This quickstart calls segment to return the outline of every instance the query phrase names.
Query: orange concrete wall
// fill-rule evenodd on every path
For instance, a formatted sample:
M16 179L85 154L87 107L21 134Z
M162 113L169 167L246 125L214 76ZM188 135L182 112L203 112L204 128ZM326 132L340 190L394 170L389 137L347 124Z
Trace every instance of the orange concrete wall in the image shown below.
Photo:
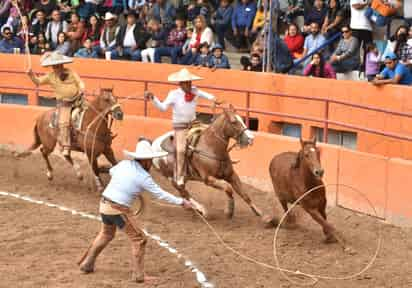
M326 184L342 184L354 187L364 193L377 209L379 217L385 219L394 224L412 225L412 194L410 190L412 183L410 175L412 170L412 161L408 161L346 150L332 145L321 145L322 163L326 171L325 180ZM275 154L287 151L296 151L299 147L298 140L262 132L258 132L253 146L246 149L232 151L232 157L241 161L235 168L244 179L251 179L266 190L271 193L271 189L268 171L269 162ZM32 132L34 119L46 109L32 106L27 107L15 105L0 105L0 136L0 144L8 144L14 146L28 146L32 140ZM116 153L120 159L122 149L133 149L139 136L154 138L171 129L169 120L134 116L127 116L123 122L115 122L114 129L118 135L113 144ZM373 215L373 212L363 198L345 186L334 187L330 186L328 190L328 200L331 205L335 204ZM39 170L39 178L44 176Z
M212 72L206 69L193 68L194 72L205 77L197 84L218 87L266 92L282 93L326 99L343 100L352 103L369 105L395 111L412 113L412 87L390 85L378 88L364 82L342 81L310 78L229 70L219 70ZM75 63L70 65L81 75L92 75L110 77L121 77L129 79L141 79L149 81L166 81L167 75L179 68L175 65L143 63L124 61L110 61L87 59L76 59ZM404 117L391 116L378 112L367 111L335 104L331 104L329 113L330 119L375 129L407 135L412 135L412 120ZM258 95L251 93L250 108L287 113L295 115L323 118L325 111L324 104L312 101L281 98L267 95ZM408 159L412 159L412 147L410 143L358 131L358 151ZM99 86L114 86L116 95L134 98L143 96L144 84L120 81L108 81L85 79L88 92L98 91ZM303 136L310 137L312 125L323 126L312 122L260 115L252 113L251 117L259 117L259 130L265 132L272 131L272 121L284 121L303 124ZM0 54L0 70L7 70L23 71L26 56ZM208 90L228 102L240 107L246 107L246 92L226 92L219 90ZM18 85L22 88L33 87L28 78L18 74L0 73L0 85ZM128 114L137 115L143 115L143 102L130 99L124 103L124 109ZM149 84L149 89L154 91L160 98L164 98L172 86L161 84ZM151 117L170 118L170 113L161 113L149 104L148 112ZM33 69L38 72L46 70L38 66L38 56L32 56ZM30 104L36 104L36 99L34 93L30 93ZM346 130L341 128L332 126L331 128ZM6 90L0 88L0 92ZM13 92L17 90L7 90Z

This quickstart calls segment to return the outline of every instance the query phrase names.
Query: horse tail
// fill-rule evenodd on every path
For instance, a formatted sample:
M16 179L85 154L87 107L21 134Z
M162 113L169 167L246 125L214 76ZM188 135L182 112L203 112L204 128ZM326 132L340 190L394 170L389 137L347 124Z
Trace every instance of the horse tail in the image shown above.
M34 140L30 147L26 150L22 152L15 152L13 153L16 157L21 158L29 156L33 150L37 149L41 144L41 140L39 134L37 130L37 123L36 123L33 129L33 136Z

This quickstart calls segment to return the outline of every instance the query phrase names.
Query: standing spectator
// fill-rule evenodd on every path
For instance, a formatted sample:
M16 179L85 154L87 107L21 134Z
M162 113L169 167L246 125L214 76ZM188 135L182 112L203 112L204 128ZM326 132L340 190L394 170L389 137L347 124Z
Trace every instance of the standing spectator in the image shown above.
M10 10L11 6L12 8L12 4L11 0L2 0L4 1L0 1L0 29L6 23L9 16Z
M234 39L234 46L239 49L248 47L248 39L250 35L250 31L256 12L256 4L254 1L246 0L241 0L236 6L233 13L232 18L232 27Z
M61 54L67 56L69 56L71 53L70 49L71 49L70 43L67 38L66 33L62 32L61 31L58 35L58 41L55 51L57 51Z
M292 23L293 24L290 24L287 31L287 35L285 36L284 40L289 49L290 53L294 59L298 59L302 57L303 53L304 37L303 37L298 29L297 25Z
M225 38L228 32L230 31L231 27L231 22L233 11L233 7L230 5L229 0L221 0L218 8L214 15L214 28L216 32L218 41L218 43L222 45L223 48L225 48Z
M310 31L310 24L315 22L320 26L318 27L323 27L323 25L326 15L328 11L324 6L324 4L322 0L315 0L314 3L313 7L309 11L305 11L304 16L304 24L303 31L306 33Z
M167 33L162 27L158 20L153 19L149 21L148 26L150 34L150 38L148 46L149 47L141 51L142 57L142 62L155 62L154 56L155 50L155 49L160 47L164 47L165 43L166 43Z
M243 68L243 70L247 71L262 72L262 64L261 57L259 54L256 53L252 54L251 55L250 60L248 57L244 56L241 57L240 61Z
M365 50L367 44L373 41L372 32L372 26L370 20L365 16L365 12L367 9L369 4L368 0L350 0L351 10L350 27L353 32L353 36L357 38L359 42L359 46L362 46L363 50Z
M306 66L303 72L303 75L306 76L318 77L323 78L336 79L336 74L334 70L330 64L323 59L322 53L318 52L317 52L312 55L312 59L310 63Z
M45 34L44 33L40 33L37 37L36 41L32 49L32 53L34 54L41 55L50 50L50 45L46 38Z
M106 12L110 12L118 16L122 13L127 14L127 0L104 0L103 4L98 6L98 13L102 15L106 13Z
M311 34L306 37L305 40L304 44L303 57L304 57L309 54L316 50L325 43L326 40L324 36L320 33L319 26L316 22L312 23L311 22L310 32ZM307 64L310 61L306 61Z
M48 23L47 22L46 16L44 11L42 10L37 10L35 14L36 17L32 26L32 31L33 35L37 37L39 33L46 33Z
M111 56L112 59L119 59L125 56L130 58L134 61L141 61L141 51L146 48L146 43L149 39L150 35L144 31L144 29L137 21L137 15L131 11L127 15L127 24L121 27L116 40L116 49L112 51Z
M186 29L184 25L184 19L178 17L175 21L175 28L170 31L167 38L166 46L156 48L154 54L154 60L157 64L161 62L161 57L167 56L171 57L172 64L178 64L178 57L182 55L182 49L187 37Z
M291 55L290 54L287 46L283 40L277 35L275 34L273 38L273 46L272 44L273 49L271 57L273 70L277 73L288 73L291 68L293 64L293 60Z
M91 15L96 13L98 5L100 5L102 1L103 0L84 0L84 4L79 7L78 12L78 13L82 20L83 19L88 19Z
M196 54L201 43L208 43L209 46L213 45L213 40L214 36L212 31L207 25L206 20L203 15L199 15L195 20L194 24L195 28L189 43L189 49L181 59L181 64L185 65L189 65L193 62L193 58Z
M156 0L156 2L153 6L150 13L151 17L159 21L168 32L172 29L175 17L176 17L176 12L175 8L169 1L165 0Z
M286 13L286 19L288 24L295 22L295 18L299 16L303 16L304 14L304 0L287 0L288 6Z
M230 69L230 67L229 60L227 56L223 54L223 47L218 43L212 47L211 55L209 57L208 63L208 67L212 68L213 69Z
M366 55L365 60L366 58L365 69L365 74L369 82L373 80L379 72L380 64L379 66L380 58L379 51L374 43L372 42L367 45L366 50Z
M119 25L117 23L117 17L113 14L109 12L106 12L104 20L105 20L105 23L104 28L101 34L100 41L100 48L101 54L105 54L105 52L110 52L114 50L116 45L116 39L120 29Z
M5 26L4 25L1 29L2 34L3 38L0 42L0 53L15 53L16 49L16 48L20 50L19 53L24 53L24 44L22 40L16 36L13 35L13 30L12 32L11 27Z
M146 4L146 0L129 0L128 3L128 7L129 11L132 10L135 14L139 14L143 8Z
M371 81L375 85L394 84L407 85L412 85L412 74L406 66L402 64L397 61L397 56L393 53L388 53L385 57L385 66L386 66L382 72L376 76L375 80Z
M206 41L199 46L198 52L195 55L193 60L191 64L197 66L208 67L209 63L209 56L210 58L209 49L209 45Z
M187 15L188 21L193 22L196 17L200 15L204 16L209 24L209 16L211 9L207 1L208 0L196 0L192 2L194 3L189 4L188 8L187 9Z
M73 53L78 50L81 46L81 41L85 32L85 26L83 21L81 21L80 17L77 13L72 13L71 16L71 21L68 27L67 38L69 39L71 46L71 53Z
M52 48L56 48L58 40L58 34L61 32L65 32L65 34L68 30L68 26L67 22L61 19L61 14L59 10L53 10L51 16L51 21L48 23L45 35L47 39L51 45Z
M337 0L329 0L329 5L326 16L325 20L322 27L322 32L326 38L327 39L339 32L341 28L344 23L345 15L344 8L343 10L340 6L340 2Z
M55 0L40 0L34 5L34 9L43 11L45 13L45 17L47 17L51 15L52 11L58 9L58 7Z
M99 50L98 47L100 47L100 39L102 32L102 26L99 18L95 15L91 15L89 19L89 22L86 29L86 32L84 33L82 41L84 42L87 38L91 39L93 49L97 51Z
M93 49L93 43L92 39L88 38L84 41L83 45L84 47L79 49L74 55L74 57L87 58L98 58L97 50Z
M352 32L350 28L346 24L341 30L343 37L338 44L337 48L334 53L330 58L330 62L337 73L344 73L352 71L359 69L360 63L360 51L359 42L356 37L352 36Z
M409 26L412 26L412 2L407 0L405 1L403 1L403 15L405 19Z

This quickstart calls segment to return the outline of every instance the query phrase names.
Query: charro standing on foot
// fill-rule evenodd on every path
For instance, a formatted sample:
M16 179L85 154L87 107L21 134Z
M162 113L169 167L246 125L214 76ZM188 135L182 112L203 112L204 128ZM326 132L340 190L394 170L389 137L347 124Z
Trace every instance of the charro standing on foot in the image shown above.
M79 263L81 272L89 273L93 272L96 259L101 252L114 237L117 227L126 233L131 242L132 248L132 258L133 272L132 280L140 283L147 281L154 280L154 277L147 276L144 272L144 262L145 248L147 240L144 233L135 222L130 208L135 198L144 190L149 192L159 199L161 199L176 205L181 205L185 208L189 209L193 207L190 202L182 198L173 196L162 189L156 184L148 172L152 165L153 158L166 156L167 152L154 152L149 142L145 140L141 140L137 144L135 152L124 151L125 155L134 159L132 160L124 160L115 166L110 170L111 180L102 195L100 206L100 212L103 224L99 233Z
M63 156L70 156L71 138L70 132L71 112L74 107L81 104L85 86L76 72L69 69L64 68L63 64L69 63L73 62L72 58L63 55L58 52L51 52L43 55L40 61L43 67L47 67L52 66L53 70L54 71L40 77L36 77L31 69L27 73L33 82L37 85L49 84L54 90L53 98L56 98L58 114L59 142L63 149Z
M215 105L219 103L214 96L192 86L192 81L201 80L202 78L191 73L186 69L182 69L179 71L171 74L168 78L168 82L178 82L180 87L177 89L170 91L166 99L162 102L152 93L148 91L145 92L145 97L153 102L153 103L160 111L166 111L171 106L173 106L173 127L175 136L176 154L176 165L174 173L174 181L178 187L183 187L185 175L184 171L186 142L187 133L196 117L197 98L199 97L214 101Z

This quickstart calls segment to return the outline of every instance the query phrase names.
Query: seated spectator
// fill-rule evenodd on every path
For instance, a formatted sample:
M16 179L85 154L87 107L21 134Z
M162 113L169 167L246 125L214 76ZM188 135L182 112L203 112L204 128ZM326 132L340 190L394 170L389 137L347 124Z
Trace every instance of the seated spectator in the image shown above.
M184 25L185 21L181 18L177 18L175 22L176 27L169 32L165 46L156 48L154 54L154 60L157 64L161 62L161 58L166 56L171 57L172 64L178 64L178 57L182 55L182 49L187 37L186 29ZM190 40L190 34L189 39Z
M127 8L127 1L125 0L104 0L103 5L101 5L98 7L98 11L101 16L107 12L110 12L118 16L122 13L126 14Z
M312 9L308 11L305 11L304 16L304 23L303 32L307 34L310 30L310 24L312 23L316 23L320 26L318 27L323 27L323 25L326 15L328 11L324 6L324 4L322 0L315 0Z
M112 59L119 59L125 57L130 57L131 60L136 61L141 61L141 51L146 49L146 42L149 40L150 36L138 22L137 24L137 15L130 11L127 15L127 23L121 27L116 40L116 49L112 51L111 56Z
M10 10L12 6L12 1L10 0L3 0L5 1L0 1L0 28L3 27L4 23L5 25L9 16Z
M213 23L215 31L216 31L218 43L222 45L223 49L225 49L225 38L227 35L231 30L231 21L233 12L233 8L230 4L229 0L221 0L220 3L219 7L215 13L213 19Z
M68 30L68 23L65 21L61 19L61 14L59 10L53 10L51 16L51 21L49 22L47 26L45 35L50 44L53 49L57 46L58 38L58 34L61 32L65 32L65 34Z
M339 32L341 28L344 23L345 17L345 13L344 9L341 8L340 3L338 0L329 0L329 4L325 20L322 27L322 33L326 38L327 39Z
M324 60L322 53L318 52L317 52L312 55L312 59L310 63L306 66L303 72L304 77L305 76L310 76L314 77L325 78L336 79L336 74L334 70L331 65Z
M311 34L306 37L305 40L304 44L303 57L304 57L309 54L316 50L325 43L326 40L324 36L320 33L319 26L318 24L314 22L310 26L310 32ZM306 61L305 66L306 66L309 61ZM324 55L324 56L326 60L326 55Z
M154 3L149 14L150 18L154 18L162 24L163 28L169 31L172 29L175 17L176 17L176 12L175 8L169 1L165 0L156 0L155 5Z
M51 15L52 11L58 9L58 6L56 5L56 1L48 0L42 0L38 1L34 1L37 2L34 6L34 9L43 11L45 13L45 17L49 17Z
M61 19L67 19L69 14L73 11L76 11L79 5L80 5L79 0L61 0L57 2L58 7L58 11L59 9L61 15ZM31 10L27 10L25 11L29 11ZM53 10L52 13L53 15Z
M297 25L292 23L293 24L290 24L288 28L287 33L284 38L284 40L289 49L290 53L294 59L298 59L302 57L303 53L304 37L303 37L298 29Z
M199 50L194 57L193 62L192 60L192 65L197 66L208 67L209 63L209 56L210 58L209 49L209 45L206 41L199 46Z
M98 47L100 46L100 37L102 33L102 26L100 22L100 19L95 15L91 15L89 19L89 23L88 24L82 40L83 42L88 38L92 40L92 47L97 51L99 51Z
M70 47L71 49L70 43L66 35L66 33L62 32L61 31L58 35L58 41L57 46L56 46L54 51L56 51L61 52L59 53L66 56L70 56L71 54Z
M305 15L304 14L304 1L302 0L287 0L288 6L286 13L286 20L288 24L295 22L296 17Z
M38 10L35 14L35 19L31 28L32 28L31 32L32 32L34 36L38 36L38 34L42 33L46 33L48 23L47 22L46 15L44 11L42 10Z
M207 0L195 0L188 6L187 11L187 17L188 21L193 22L196 17L200 15L204 16L207 21L208 22L210 14L211 8L208 3Z
M247 56L242 56L240 60L243 70L248 71L262 72L262 64L261 57L260 55L255 53L256 54L251 54L250 58L246 57Z
M128 9L132 11L136 14L139 15L140 13L143 9L146 4L146 0L129 0L128 3Z
M213 45L213 40L214 36L212 31L207 25L206 20L204 16L200 15L195 20L193 33L189 43L189 49L181 59L181 64L186 65L191 65L193 58L196 54L199 47L201 43L208 43L209 46Z
M406 44L408 37L408 27L404 25L400 25L396 30L395 32L390 38L387 42L387 44L384 52L384 56L390 52L392 52L399 56L400 52L402 49Z
M256 12L256 2L249 0L241 0L235 7L232 17L232 26L234 41L234 45L237 49L248 48L249 44L248 38L249 38L252 25Z
M370 43L366 46L365 69L365 74L369 82L373 80L379 72L380 68L380 56L379 51L374 43Z
M360 66L360 51L359 42L357 38L352 35L351 30L348 25L344 25L341 30L343 37L340 41L335 51L331 57L330 62L337 73L345 73L351 71L358 70Z
M257 36L259 33L264 27L266 21L265 17L264 8L264 1L261 1L259 7L256 12L252 26L251 32L249 38L251 43L254 42L257 37ZM266 2L268 1L266 0L265 0ZM269 17L269 15L266 16Z
M16 53L17 50L20 53L24 53L24 44L22 40L16 36L14 36L11 27L5 26L3 26L1 30L3 38L0 42L0 53Z
M110 52L115 49L116 45L116 39L118 34L120 30L120 26L117 23L117 17L113 14L109 12L106 12L104 19L105 23L100 39L99 44L100 42L100 52L101 54L105 54L105 52Z
M99 0L84 0L84 3L79 7L78 11L77 11L80 17L80 18L84 20L89 18L89 17L97 12L97 8L99 4L103 1Z
M71 21L68 27L68 31L66 34L67 37L70 42L71 48L71 53L73 53L78 50L81 46L81 42L84 34L85 32L85 27L84 23L80 18L78 14L72 12L71 17Z
M88 38L84 41L83 45L84 47L79 49L74 55L74 57L85 58L98 58L98 55L95 49L93 49L93 43L92 39Z
M212 53L209 57L208 66L213 69L230 69L230 67L229 60L227 56L223 54L223 47L219 44L215 44L212 48Z
M167 36L167 32L163 29L159 21L153 19L149 21L148 25L150 37L149 44L147 44L147 48L143 50L142 49L141 55L142 53L142 62L155 62L154 55L156 47L157 48L166 46L165 45Z
M50 45L45 36L44 33L40 33L36 38L36 41L33 46L32 51L33 54L41 55L50 50Z
M398 62L397 57L394 53L388 53L385 57L385 67L383 71L379 74L376 77L371 83L375 85L394 84L407 85L412 85L412 74L406 66Z

